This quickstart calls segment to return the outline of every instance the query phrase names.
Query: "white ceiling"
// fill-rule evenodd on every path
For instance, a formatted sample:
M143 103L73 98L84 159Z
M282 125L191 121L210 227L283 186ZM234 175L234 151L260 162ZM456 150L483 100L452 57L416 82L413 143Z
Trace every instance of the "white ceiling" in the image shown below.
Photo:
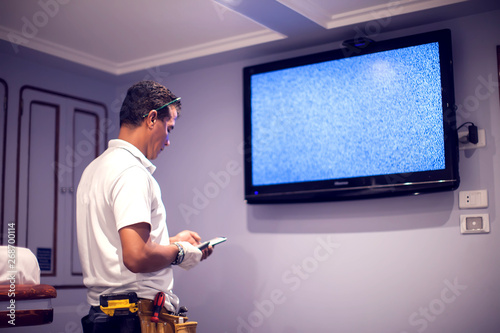
M339 38L346 39L359 37L360 31L366 34L403 28L410 24L421 24L492 9L499 9L499 0L370 0L347 1L321 0L106 0L2 0L0 4L0 39L4 40L4 48L15 54L28 50L32 50L114 75L121 75L159 66L173 64L238 50L256 50L262 54L268 50L274 52Z

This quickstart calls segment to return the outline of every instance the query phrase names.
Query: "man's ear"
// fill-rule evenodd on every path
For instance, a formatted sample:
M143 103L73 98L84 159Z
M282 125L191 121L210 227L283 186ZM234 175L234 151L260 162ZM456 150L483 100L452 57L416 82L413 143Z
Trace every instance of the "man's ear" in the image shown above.
M147 118L147 123L148 127L154 125L158 118L157 111L155 110L151 110L148 115Z

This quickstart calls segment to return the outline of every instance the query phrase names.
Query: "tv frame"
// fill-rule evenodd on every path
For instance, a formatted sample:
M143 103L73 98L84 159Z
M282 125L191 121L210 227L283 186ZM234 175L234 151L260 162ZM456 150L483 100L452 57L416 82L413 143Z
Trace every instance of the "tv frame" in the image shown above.
M456 126L451 35L451 31L446 29L375 42L368 39L353 40L343 43L348 47L339 49L249 66L243 69L244 135L245 154L244 165L245 199L247 203L252 204L311 202L360 199L406 195L455 190L459 186L460 180L458 168L458 140ZM445 160L445 169L440 170L359 177L267 185L254 185L252 181L252 168L251 79L252 75L321 62L363 55L434 42L439 42L443 120Z

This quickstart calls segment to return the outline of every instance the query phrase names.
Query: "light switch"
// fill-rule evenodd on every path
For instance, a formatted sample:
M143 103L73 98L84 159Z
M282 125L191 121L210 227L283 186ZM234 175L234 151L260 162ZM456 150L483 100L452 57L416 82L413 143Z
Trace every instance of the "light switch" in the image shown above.
M466 230L469 231L478 231L483 230L483 219L480 215L479 217L475 216L476 217L466 217Z
M460 218L461 234L477 233L489 233L490 231L489 218L489 214L476 214L472 215L461 215Z

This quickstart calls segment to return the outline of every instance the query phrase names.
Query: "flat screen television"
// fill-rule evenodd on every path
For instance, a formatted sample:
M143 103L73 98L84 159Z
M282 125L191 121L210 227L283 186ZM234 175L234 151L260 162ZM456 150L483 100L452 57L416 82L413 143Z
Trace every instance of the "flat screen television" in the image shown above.
M243 69L244 103L244 133L245 155L244 164L245 198L248 203L286 203L368 198L454 190L459 186L458 159L458 145L455 110L451 37L449 29L381 41L362 40L345 43L347 47L315 54L250 66Z

